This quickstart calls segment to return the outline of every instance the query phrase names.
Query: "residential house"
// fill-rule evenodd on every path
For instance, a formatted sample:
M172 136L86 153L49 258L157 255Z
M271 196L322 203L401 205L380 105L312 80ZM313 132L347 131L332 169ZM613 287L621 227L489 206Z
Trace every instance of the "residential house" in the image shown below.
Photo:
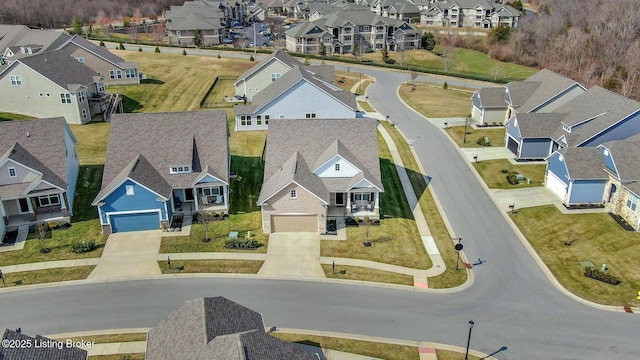
M147 336L146 360L216 359L235 360L318 360L317 356L298 347L276 338L266 333L262 314L222 297L208 297L187 301L150 331Z
M507 124L507 147L512 150L518 159L544 159L559 148L582 147L594 147L609 141L626 139L640 132L640 103L605 89L596 86L570 100L549 113L518 113L511 118Z
M286 31L286 47L288 51L309 54L318 54L321 42L324 46L327 54L348 54L357 48L363 52L371 50L380 52L386 44L388 51L407 50L421 48L421 31L413 27L404 21L381 16L369 11L367 7L359 6L346 9L337 8L334 12L316 19L311 15L310 22L301 24Z
M280 232L325 232L328 217L352 216L378 218L380 214L380 195L384 190L381 177L377 140L376 120L366 118L338 120L316 120L304 119L293 121L276 119L271 122L268 129L265 151L264 181L258 199L262 214L262 228L265 233Z
M24 346L4 346L0 347L0 359L5 360L52 360L56 359L73 360L88 360L88 350L69 345L62 342L38 335L33 337L23 334L20 330L14 331L7 328L3 334L2 341L4 345L6 339L11 344L24 344Z
M0 122L0 215L3 219L2 223L10 228L25 224L54 221L69 222L72 215L79 165L75 145L77 141L63 117L44 119Z
M462 27L469 28L493 28L501 26L517 27L519 18L522 14L511 6L487 0L448 0L446 1L435 1L429 6L421 6L422 10L420 14L420 22L426 26L439 27L458 28Z
M31 29L22 25L0 25L0 47L1 55L4 61L11 62L15 60L49 51L55 50L69 40L71 36L63 32L37 29Z
M603 203L604 190L607 183L608 178L607 174L603 171L605 165L599 150L593 147L579 147L577 148L568 148L560 149L549 156L547 166L545 177L545 185L561 198L566 207L598 205Z
M235 125L235 131L258 130L267 130L271 119L317 119L356 118L358 113L357 106L354 94L327 83L314 77L307 71L295 65L291 70L253 96L253 103L249 105L238 105L234 107Z
M414 4L406 0L374 0L369 6L371 11L378 15L385 17L402 20L408 22L413 22L415 19L420 20L420 9ZM360 1L359 4L366 6L364 2Z
M472 102L471 118L478 124L483 125L483 124L500 123L504 123L508 105L505 99L505 89L501 87L497 88L493 87L494 88L482 88L475 91L471 98Z
M73 124L84 124L90 121L95 115L103 121L111 108L111 95L105 93L104 77L61 50L56 50L18 59L12 62L0 67L0 91L3 95L0 99L0 111L18 113L35 117L49 117L64 116L67 122Z
M619 215L627 221L636 231L640 231L640 166L638 166L638 160L640 157L640 136L636 135L628 140L622 141L613 141L602 144L598 147L604 161L604 170L608 178L608 182L604 192L604 201L610 206L613 213Z
M332 83L335 75L335 71L333 66L326 65L312 66L305 66L300 62L285 51L278 49L272 53L270 57L260 62L240 76L234 84L236 95L245 96L248 101L252 101L254 96L273 82L277 81L280 77L296 66L306 71L316 78L330 84Z
M168 228L174 215L179 216L190 215L201 211L227 213L229 203L229 169L230 163L226 112L222 110L208 110L170 113L115 114L112 119L101 189L91 205L97 206L103 232L107 233Z

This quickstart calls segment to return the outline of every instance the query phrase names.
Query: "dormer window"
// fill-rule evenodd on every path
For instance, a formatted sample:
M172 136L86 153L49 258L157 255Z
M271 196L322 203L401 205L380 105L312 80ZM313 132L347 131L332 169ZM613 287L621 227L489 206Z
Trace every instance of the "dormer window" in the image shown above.
M563 124L563 130L568 133L571 133L571 127L567 125Z
M170 174L178 174L191 173L192 171L192 170L191 166L175 166L170 168Z

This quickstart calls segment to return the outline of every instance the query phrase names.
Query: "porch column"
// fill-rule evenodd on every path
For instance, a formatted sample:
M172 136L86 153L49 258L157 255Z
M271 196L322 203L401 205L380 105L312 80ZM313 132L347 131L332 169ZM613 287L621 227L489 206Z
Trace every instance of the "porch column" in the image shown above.
M379 193L375 192L377 193L374 193L375 200L374 203L374 209L378 209L379 207Z
M58 195L60 202L62 216L66 217L67 215L68 217L68 212L65 197L65 193L60 193Z
M199 202L197 190L194 186L192 189L192 191L194 195L195 210L193 211L198 211L199 209Z
M223 187L223 191L224 203L225 207L227 210L228 212L228 197L229 193L228 189L228 185L224 185Z

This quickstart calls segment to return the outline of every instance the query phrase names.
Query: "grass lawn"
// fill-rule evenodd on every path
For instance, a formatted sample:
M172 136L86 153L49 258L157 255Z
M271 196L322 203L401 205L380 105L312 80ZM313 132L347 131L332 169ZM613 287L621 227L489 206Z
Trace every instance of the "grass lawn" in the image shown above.
M70 125L71 130L78 141L76 147L80 165L104 165L106 158L107 145L110 128L110 123L106 122L100 122L96 123L91 123L83 125Z
M437 360L460 360L464 357L463 353L446 350L436 349L436 352ZM479 358L470 354L469 353L468 358L470 360L478 360Z
M72 280L85 280L94 268L94 266L78 266L80 267L60 268L10 273L4 274L6 285L3 287L9 287L35 284L48 283ZM3 265L10 265L4 263L3 261Z
M491 147L505 147L505 128L501 127L491 128L481 128L475 129L470 126L467 126L467 141L465 145L464 140L464 132L465 126L455 126L446 128L446 131L459 147L466 148L484 148L484 146L478 144L477 139L483 139L488 136L491 143Z
M363 101L358 101L358 105L360 105L364 111L369 112L375 112L375 109L371 106L369 102Z
M229 107L233 109L234 103L229 102L225 102L225 96L232 98L235 94L235 88L234 83L238 76L220 75L213 89L204 100L202 107L205 108L214 108Z
M264 261L240 260L175 260L171 260L172 269L169 269L166 261L159 261L158 263L163 274L186 273L232 273L257 274ZM176 269L181 266L184 266L184 270L179 271Z
M12 113L2 112L0 112L0 121L22 120L26 120L35 119L34 117L30 117L30 116Z
M288 342L292 342L345 352L389 360L419 360L419 353L417 347L358 340L311 335L297 334L291 334L279 332L274 332L269 334Z
M401 135L396 129L391 127L388 123L382 121L382 124L389 133L398 148L399 152L415 193L419 199L419 203L428 225L431 233L436 243L446 265L447 271L441 275L433 278L429 278L429 288L448 288L460 285L466 281L466 271L455 271L455 265L457 254L453 247L454 246L449 233L440 214L440 212L427 186L424 176L420 171L417 163L408 145Z
M471 102L470 98L473 92L451 89L444 90L442 87L423 83L415 83L416 90L412 92L412 85L403 84L400 88L400 97L411 107L426 117L433 118L468 117L471 109Z
M329 240L321 242L321 255L329 257L345 257L370 260L412 268L427 269L432 265L426 253L409 207L389 151L381 135L378 133L378 140L380 155L382 179L385 192L381 194L380 207L384 215L380 226L371 226L369 237L374 246L365 249L361 244L365 241L364 227L347 227L347 241L337 241Z
M611 305L627 305L640 306L636 293L640 288L640 269L636 266L640 245L640 234L632 231L624 231L607 213L562 215L554 206L537 207L521 209L511 217L561 284L570 291L582 298L602 304ZM603 263L607 264L609 273L619 278L621 282L617 287L585 277L579 261L590 261L599 269ZM564 245L566 241L573 241L571 246Z
M129 333L119 334L99 335L88 336L74 337L66 337L62 338L58 337L51 337L51 338L62 341L69 339L73 341L80 341L100 343L132 342L139 341L146 341L147 333L142 332L138 333Z
M335 269L336 273L333 273L333 266L331 265L323 264L322 267L327 278L354 280L363 281L371 281L375 278L375 282L414 286L414 280L413 276L378 270L367 268L341 265L337 264ZM342 271L346 272L343 274L339 273Z
M261 158L266 138L266 131L257 131L233 132L234 121L230 121L231 135L229 142L231 155L231 171L235 171L238 175L236 179L231 179L231 188L233 191L230 196L230 213L237 214L255 212L261 210L256 204L263 179L263 166ZM256 227L260 229L260 219L258 216Z
M83 165L85 166L80 166L76 188L77 195L74 202L74 213L72 219L72 223L84 222L93 220L98 221L98 216L97 209L91 205L91 204L101 187L102 176L104 165Z
M106 355L90 356L89 355L88 360L145 360L145 354L141 353L142 354L128 354Z
M487 160L483 161L481 160L477 163L473 163L473 165L485 182L489 188L496 189L512 189L543 186L544 179L546 168L546 164L523 164L513 165L507 159ZM516 185L512 185L507 182L507 173L502 172L505 168L509 171L514 171L525 176L526 179L531 179L530 183L527 183L527 180Z
M196 110L200 108L200 103L216 77L222 75L239 75L255 64L247 60L197 56L187 57L178 54L156 53L149 53L133 51L113 51L115 54L121 56L127 61L140 63L141 69L148 77L140 85L112 86L108 88L108 92L118 92L126 96L123 103L126 112L158 112Z
M261 213L259 211L238 215L231 215L228 220L212 221L209 226L209 237L213 240L208 243L201 242L205 237L205 232L204 225L196 222L191 227L191 231L189 237L163 237L161 242L160 253L177 253L200 252L249 252L266 253L268 241L268 236L262 233L260 217ZM224 247L224 241L227 240L230 231L237 231L246 235L247 231L251 231L253 238L263 245L256 250L231 250Z

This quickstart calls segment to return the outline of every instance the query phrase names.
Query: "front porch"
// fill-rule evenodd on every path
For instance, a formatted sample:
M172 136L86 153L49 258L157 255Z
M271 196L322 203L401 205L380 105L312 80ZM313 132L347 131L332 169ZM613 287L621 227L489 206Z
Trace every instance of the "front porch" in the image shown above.
M374 219L378 219L380 215L379 202L379 193L375 192L351 191L352 192L340 193L330 193L330 204L327 210L327 216L334 217L368 217Z
M60 211L45 213L37 214L25 214L8 216L5 220L7 227L18 227L22 225L31 225L43 222L49 223L52 222L66 223L70 222L70 217L66 216Z
M4 215L3 220L8 227L16 227L22 225L30 225L45 222L70 222L70 218L68 209L66 205L66 199L63 193L45 192L40 192L38 196L2 200L0 212Z
M189 215L204 211L209 212L217 212L228 213L228 189L226 185L214 184L208 184L204 186L200 185L193 188L177 189L173 189L173 213Z

